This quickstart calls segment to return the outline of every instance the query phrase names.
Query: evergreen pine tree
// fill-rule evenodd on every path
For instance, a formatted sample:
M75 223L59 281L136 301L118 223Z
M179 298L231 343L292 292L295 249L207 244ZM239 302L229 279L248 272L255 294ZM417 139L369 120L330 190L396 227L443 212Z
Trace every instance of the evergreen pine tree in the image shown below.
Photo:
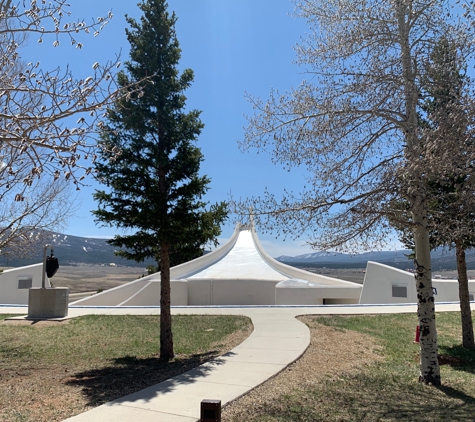
M126 16L130 29L125 30L130 44L130 61L126 63L126 71L118 74L119 85L124 87L132 81L140 81L143 77L153 75L151 83L146 83L141 94L130 93L129 98L119 100L108 112L102 135L103 148L99 152L100 159L96 164L97 177L107 186L108 191L96 191L94 197L98 202L98 209L93 212L98 222L123 229L131 234L117 235L108 243L122 248L120 255L140 262L149 256L155 260L161 272L161 286L160 359L168 360L174 357L170 307L170 267L203 254L201 248L209 241L215 242L220 232L220 225L227 217L226 203L214 204L207 209L202 197L208 189L210 179L198 174L203 157L195 142L203 127L203 123L199 120L200 110L184 111L186 99L184 92L190 85L193 79L193 71L187 68L180 76L177 67L181 54L175 31L176 16L167 12L167 2L163 0L144 0L138 5L144 14L139 21Z
M473 197L473 185L470 181L473 170L473 162L466 159L467 151L473 143L473 128L470 120L473 116L473 103L466 100L467 86L470 82L466 74L466 64L455 43L443 36L434 47L425 66L426 73L422 83L424 101L421 108L426 114L427 137L445 149L448 138L456 140L457 149L451 149L448 155L454 161L449 173L441 171L438 180L430 180L428 193L432 196L429 202L429 211L435 228L432 232L435 246L444 245L455 246L457 263L462 329L462 346L469 349L475 349L475 342L469 295L469 286L465 254L465 250L475 246L474 222L475 204Z

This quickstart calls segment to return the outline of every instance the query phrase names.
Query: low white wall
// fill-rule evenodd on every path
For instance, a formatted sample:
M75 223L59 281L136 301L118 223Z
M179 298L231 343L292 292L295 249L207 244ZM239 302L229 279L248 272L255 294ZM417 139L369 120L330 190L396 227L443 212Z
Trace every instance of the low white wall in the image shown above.
M362 304L376 304L399 303L416 303L417 299L415 292L415 282L414 275L411 273L382 264L370 261L368 261L363 286L359 303ZM392 298L392 284L407 285L407 298Z
M275 287L278 281L244 279L242 280L236 279L234 280L214 280L212 286L212 301L214 305L275 305Z
M368 262L367 268L360 300L360 304L413 303L417 303L417 295L414 274L385 265L374 262ZM459 302L458 280L447 280L433 279L432 284L438 293L434 295L435 302ZM403 285L407 286L407 298L392 297L392 284ZM469 292L475 295L475 281L469 281Z
M19 278L23 277L27 278L31 277L32 281L32 287L42 287L42 277L43 263L23 267L10 269L3 271L0 275L0 304L11 304L28 305L29 288L19 289ZM45 276L45 287L50 287L49 279Z
M81 299L70 304L72 306L117 306L128 299L139 291L151 281L156 274L147 276L131 282L82 299Z
M447 280L433 279L433 286L436 290L435 299L436 302L459 302L459 289L457 280ZM475 280L469 280L469 293L475 296Z
M199 306L205 306L212 305L212 300L211 296L212 292L211 288L212 282L208 279L188 279L188 305Z
M357 284L358 288L349 288L346 286L336 286L320 285L311 283L299 282L298 281L291 283L285 281L276 285L275 292L275 301L276 305L302 305L325 304L331 304L358 303L362 286Z
M280 287L277 285L275 289L275 305L319 305L323 304L323 298L319 296L318 288L314 287Z
M122 306L160 306L160 301L161 284L160 280L152 280L130 298L119 305ZM171 280L171 306L184 306L188 305L188 284L186 280Z
M199 279L188 279L188 305L197 306L222 305L271 305L275 304L275 289L276 281L260 280L219 280Z

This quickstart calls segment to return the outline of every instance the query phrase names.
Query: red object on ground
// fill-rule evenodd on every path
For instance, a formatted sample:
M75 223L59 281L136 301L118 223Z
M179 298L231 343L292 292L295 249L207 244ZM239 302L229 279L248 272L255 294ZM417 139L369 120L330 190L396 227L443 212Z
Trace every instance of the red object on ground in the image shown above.
M419 325L416 326L416 330L415 341L413 342L418 343L419 343L420 339L420 329Z

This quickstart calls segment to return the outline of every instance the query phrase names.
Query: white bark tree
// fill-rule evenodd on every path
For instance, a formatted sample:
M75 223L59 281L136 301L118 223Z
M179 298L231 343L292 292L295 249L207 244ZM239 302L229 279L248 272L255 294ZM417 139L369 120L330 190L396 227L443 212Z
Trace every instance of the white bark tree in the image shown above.
M107 107L120 97L140 89L140 84L118 89L114 75L115 69L120 66L119 57L104 63L91 63L91 74L82 78L75 78L70 68L62 69L53 64L51 69L47 69L40 63L28 62L28 57L22 57L21 45L25 42L51 43L53 48L63 48L63 44L69 44L71 48L82 49L82 34L99 35L112 17L111 12L88 23L83 20L73 20L66 0L26 0L19 2L10 0L0 2L0 250L8 244L11 251L15 243L24 250L26 237L18 234L23 230L30 231L35 228L54 229L60 215L66 216L67 203L62 179L69 180L78 190L91 170L90 161L94 162L98 146L98 131L102 126L101 119Z
M391 231L387 221L388 205L398 198L405 198L410 204L416 248L415 274L418 302L418 317L421 330L420 381L437 385L441 382L437 354L437 337L431 275L429 236L427 228L427 203L425 179L436 170L441 161L423 149L429 147L418 125L419 82L431 47L443 34L450 34L462 51L472 53L473 27L454 14L449 2L433 0L304 0L296 2L296 13L307 20L311 31L296 49L299 64L306 67L311 80L283 95L273 90L267 103L251 98L256 113L250 119L242 147L272 150L274 161L288 167L306 166L310 174L308 185L299 195L286 192L282 201L267 191L263 198L251 199L243 205L243 210L253 203L255 217L261 223L285 233L313 232L312 246L321 249L340 247L373 247ZM429 161L434 167L426 167Z

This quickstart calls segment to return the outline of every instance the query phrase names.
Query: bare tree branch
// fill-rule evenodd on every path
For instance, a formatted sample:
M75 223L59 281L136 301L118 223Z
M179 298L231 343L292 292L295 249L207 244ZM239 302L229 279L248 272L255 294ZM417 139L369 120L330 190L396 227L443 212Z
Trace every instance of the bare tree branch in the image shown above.
M65 0L26 0L19 2L9 0L0 3L0 249L5 253L7 246L9 252L19 254L36 235L29 236L47 229L56 229L72 212L71 190L66 181L80 190L86 176L91 173L97 150L105 146L98 141L104 114L112 103L122 98L128 99L141 95L142 89L148 83L146 79L118 87L115 76L120 64L119 56L102 63L91 63L89 76L77 79L69 67L63 70L55 66L51 69L44 68L40 62L33 63L22 57L21 47L27 41L41 42L52 41L52 49L64 42L69 43L72 48L81 49L82 44L77 37L82 34L98 35L113 17L111 12L88 23L82 19L73 20L69 5ZM111 151L111 160L121 151Z

